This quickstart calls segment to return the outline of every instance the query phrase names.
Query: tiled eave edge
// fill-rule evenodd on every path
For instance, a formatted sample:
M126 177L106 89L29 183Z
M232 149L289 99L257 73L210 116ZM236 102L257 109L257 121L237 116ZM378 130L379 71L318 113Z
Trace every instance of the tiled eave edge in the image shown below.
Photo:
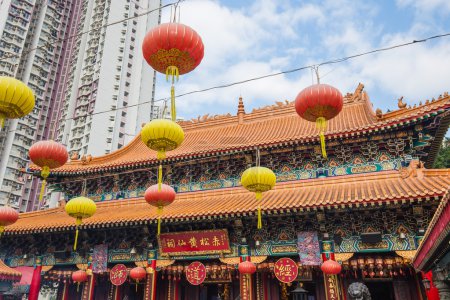
M444 196L429 225L426 232L413 260L414 267L419 270L427 271L431 268L435 261L435 259L445 253L450 248L449 244L444 242L450 235L450 189ZM439 253L438 248L443 248Z
M307 143L319 143L319 136L313 136L297 140L291 140L277 141L272 143L258 144L248 146L223 149L219 149L215 151L190 153L169 157L164 161L169 162L180 162L186 160L197 158L204 158L216 156L219 154L224 155L234 154L246 151L252 151L257 146L262 150L286 146L294 146ZM382 133L406 127L444 112L449 107L445 106L432 111L428 112L421 116L414 116L400 121L396 120L386 124L373 125L354 131L348 131L337 133L331 133L325 136L328 141L345 138L362 137L376 133ZM130 168L143 168L151 166L157 163L156 159L147 160L132 161L118 165L106 165L93 168L87 168L81 171L73 171L51 172L50 177L55 176L76 176L90 174L94 174L100 172L108 172L121 170ZM31 171L38 175L38 169L32 169Z
M292 207L288 208L284 207L269 209L262 208L263 215L267 216L271 216L295 214L299 214L327 210L351 209L355 208L358 209L380 207L389 205L406 204L406 203L415 204L438 201L444 194L437 194L433 196L426 196L414 199L405 196L401 198L393 199L365 200L364 202L357 200L353 203L347 203L330 205L318 206ZM206 215L199 213L195 215L175 217L166 217L162 216L162 223L175 223L192 222L208 220L215 220L246 217L257 217L257 210L255 206L255 210L241 211ZM107 229L154 224L157 224L157 217L155 216L150 219L125 220L111 221L102 223L90 224L84 224L79 227L81 229ZM58 227L51 227L36 229L26 230L10 231L6 228L3 236L12 236L42 233L62 232L75 230L75 224Z

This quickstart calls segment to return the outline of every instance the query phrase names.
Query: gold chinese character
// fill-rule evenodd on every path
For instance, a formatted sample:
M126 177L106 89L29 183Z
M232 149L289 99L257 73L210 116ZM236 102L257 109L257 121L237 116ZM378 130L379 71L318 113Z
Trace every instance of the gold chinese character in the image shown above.
M166 244L168 248L174 248L175 246L175 240L173 239L167 239L167 240Z
M218 236L214 236L213 239L212 243L213 243L214 246L219 246L220 244L220 240L216 237Z
M186 243L183 239L179 239L181 240L178 240L177 245L180 246L185 246L186 244Z
M192 247L197 247L197 241L195 237L191 237L189 241L189 243L191 246Z
M207 237L203 238L200 240L200 243L202 246L206 246L210 245L209 238L205 238Z

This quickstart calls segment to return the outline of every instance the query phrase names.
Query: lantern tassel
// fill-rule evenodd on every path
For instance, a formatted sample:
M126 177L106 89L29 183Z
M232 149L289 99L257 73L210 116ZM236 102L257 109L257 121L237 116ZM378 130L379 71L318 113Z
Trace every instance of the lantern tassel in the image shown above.
M162 166L160 163L158 170L158 192L160 192L162 187Z
M258 218L257 229L262 229L262 219L261 206L259 206L258 209Z
M256 201L257 199L259 203L258 206L258 216L257 229L261 229L262 227L262 217L261 206L260 202L262 198L262 192L257 192L255 193Z
M0 226L0 238L1 238L5 228L4 226Z
M43 166L41 172L41 176L43 179L41 188L39 196L39 202L43 202L42 201L45 191L46 183L46 179L47 179L50 173L50 168L47 166Z
M175 66L168 66L166 69L166 81L169 81L170 78L172 84L171 89L171 117L172 121L176 121L176 115L175 96L175 90L174 85L175 81L178 81L179 77L179 69Z
M320 139L322 156L326 159L327 159L327 156L325 144L325 131L327 127L327 122L325 118L324 117L320 117L316 119L316 127L319 129L320 133L319 132Z
M4 114L0 113L0 129L3 129L5 122L5 120L6 116Z
M159 236L161 232L161 217L163 212L163 208L162 206L158 206L157 211L158 216L157 231L157 235Z
M74 244L73 249L75 252L77 248L77 244L79 233L79 227L82 223L82 219L79 217L77 217L76 220L76 231Z

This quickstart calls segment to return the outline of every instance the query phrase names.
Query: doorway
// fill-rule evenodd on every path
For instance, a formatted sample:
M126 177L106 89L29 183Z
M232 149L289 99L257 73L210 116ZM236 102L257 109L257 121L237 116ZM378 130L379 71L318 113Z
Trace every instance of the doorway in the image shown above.
M364 282L368 288L370 292L372 300L373 299L394 300L395 300L393 285L391 281L366 281Z

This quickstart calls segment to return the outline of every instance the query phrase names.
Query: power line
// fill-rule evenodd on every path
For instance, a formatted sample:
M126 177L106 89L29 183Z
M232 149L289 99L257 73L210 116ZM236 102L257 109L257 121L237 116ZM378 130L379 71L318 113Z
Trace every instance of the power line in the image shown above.
M317 64L313 64L296 68L275 73L268 74L234 82L225 84L192 91L177 95L176 97L179 98L189 95L206 92L217 89L221 89L250 82L286 74L294 73L303 70L313 68L320 66L341 63L356 58L376 53L389 51L391 50L429 41L429 40L441 38L450 36L450 32L442 34L435 35L425 38L391 46L375 49L369 51L356 54L336 59L325 61ZM80 116L72 117L61 120L61 121L76 120L76 119L125 109L151 103L151 100L118 108L106 110ZM168 97L155 100L152 102L158 102L170 100ZM12 130L7 132L12 132L16 130Z
M186 0L178 0L178 1L166 4L160 7L126 18L110 23L91 29L78 33L62 39L57 39L53 42L46 42L45 45L36 47L29 50L23 53L19 54L14 54L10 53L10 55L6 54L0 57L0 62L4 61L10 58L19 58L23 56L26 56L35 50L44 49L49 46L53 45L57 45L58 43L66 41L74 38L80 36L87 34L91 32L98 31L104 28L137 18L147 15L153 12L158 11L165 8L170 6L177 5L182 1Z

